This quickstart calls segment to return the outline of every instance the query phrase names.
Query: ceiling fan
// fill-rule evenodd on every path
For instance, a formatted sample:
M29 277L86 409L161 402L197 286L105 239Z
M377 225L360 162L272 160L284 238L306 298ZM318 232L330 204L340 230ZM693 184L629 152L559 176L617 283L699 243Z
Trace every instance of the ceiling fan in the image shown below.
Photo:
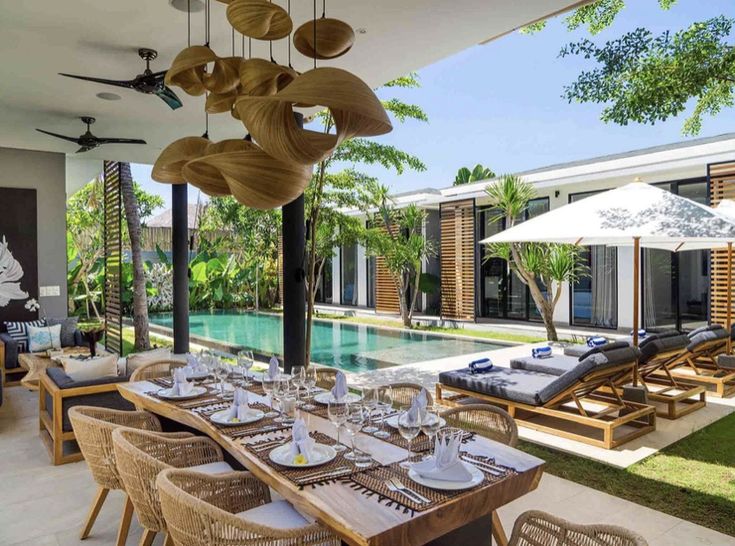
M143 73L138 75L133 80L114 80L60 73L60 75L72 78L126 88L133 89L141 93L158 95L171 109L176 109L182 106L180 99L170 88L165 85L164 80L167 71L155 72L150 71L150 62L158 56L157 51L147 48L140 48L138 51L139 56L146 62L146 68Z
M81 117L82 122L87 125L87 131L79 137L71 137L55 133L40 129L35 130L45 134L74 143L81 146L76 153L86 152L104 144L147 144L145 140L137 139L113 138L102 138L94 136L90 130L90 125L96 121L94 117Z

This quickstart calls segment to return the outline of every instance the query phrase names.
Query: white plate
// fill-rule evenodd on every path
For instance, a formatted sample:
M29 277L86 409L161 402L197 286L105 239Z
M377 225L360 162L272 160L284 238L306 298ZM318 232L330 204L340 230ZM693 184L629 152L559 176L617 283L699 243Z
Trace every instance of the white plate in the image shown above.
M262 382L262 377L263 379L264 372L260 371L253 371L251 370L249 374L250 379L257 382Z
M187 379L198 380L207 379L205 378L209 377L209 373L205 371L201 371L199 372L195 372L187 374L186 375Z
M192 399L207 393L207 388L200 386L194 386L188 394L184 395L172 395L172 388L162 389L158 391L158 394L161 398L175 400L181 400Z
M398 428L398 419L400 416L400 414L396 415L394 415L386 419L386 421L385 421L387 425L393 428ZM442 418L441 417L439 418L440 422L440 427L444 427L446 425L446 421Z
M319 466L332 461L336 456L336 451L330 446L323 444L315 444L312 450L312 459L306 464L300 465L294 464L290 456L291 442L285 444L274 449L270 452L269 457L272 461L280 465L295 468L305 468Z
M410 479L419 484L433 489L444 490L462 490L471 488L480 484L484 479L484 475L481 470L469 463L462 461L462 463L472 475L472 478L466 482L457 482L425 478L420 476L415 470L409 469L408 475Z
M315 395L314 400L318 403L326 405L330 402L336 402L336 400L330 391L326 391ZM354 393L347 393L343 398L342 402L347 403L353 403L361 400L362 396L358 394Z
M210 420L215 423L226 426L235 426L252 423L260 420L264 417L264 413L260 410L249 408L244 419L237 421L226 420L226 416L229 410L223 410L215 413L210 416Z

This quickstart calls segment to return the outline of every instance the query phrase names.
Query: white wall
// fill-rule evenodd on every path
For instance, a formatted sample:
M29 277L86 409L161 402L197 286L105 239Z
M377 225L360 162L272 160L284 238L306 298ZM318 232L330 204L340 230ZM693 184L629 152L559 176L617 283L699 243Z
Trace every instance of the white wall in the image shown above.
M332 296L334 304L342 304L341 278L340 276L341 272L341 248L338 247L334 249L332 261Z
M357 245L357 280L358 300L357 302L358 306L367 306L367 274L366 255L365 248L361 245Z

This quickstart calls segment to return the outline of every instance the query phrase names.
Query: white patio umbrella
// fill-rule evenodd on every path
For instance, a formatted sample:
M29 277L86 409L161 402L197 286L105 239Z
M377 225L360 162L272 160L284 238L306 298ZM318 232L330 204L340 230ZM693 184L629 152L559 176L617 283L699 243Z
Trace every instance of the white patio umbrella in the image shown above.
M624 186L594 195L547 212L483 240L481 244L518 242L563 243L580 245L633 246L634 254L633 267L633 344L638 345L640 251L641 247L681 250L688 244L692 248L717 248L735 240L735 223L711 208L657 187L642 183L631 183Z

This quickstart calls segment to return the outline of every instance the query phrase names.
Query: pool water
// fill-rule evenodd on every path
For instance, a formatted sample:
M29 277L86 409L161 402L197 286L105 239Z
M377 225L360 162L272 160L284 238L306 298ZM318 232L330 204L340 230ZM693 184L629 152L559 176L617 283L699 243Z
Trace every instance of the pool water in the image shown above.
M448 357L466 355L496 349L502 346L493 343L415 332L404 331L330 320L314 320L312 334L312 361L317 363L355 372L366 371ZM190 313L190 332L194 335L243 347L265 356L276 355L281 357L283 352L282 333L282 316L264 313L229 311L204 311ZM165 327L172 327L172 315L168 313L150 315L150 322ZM466 365L465 359L458 358L458 366Z

